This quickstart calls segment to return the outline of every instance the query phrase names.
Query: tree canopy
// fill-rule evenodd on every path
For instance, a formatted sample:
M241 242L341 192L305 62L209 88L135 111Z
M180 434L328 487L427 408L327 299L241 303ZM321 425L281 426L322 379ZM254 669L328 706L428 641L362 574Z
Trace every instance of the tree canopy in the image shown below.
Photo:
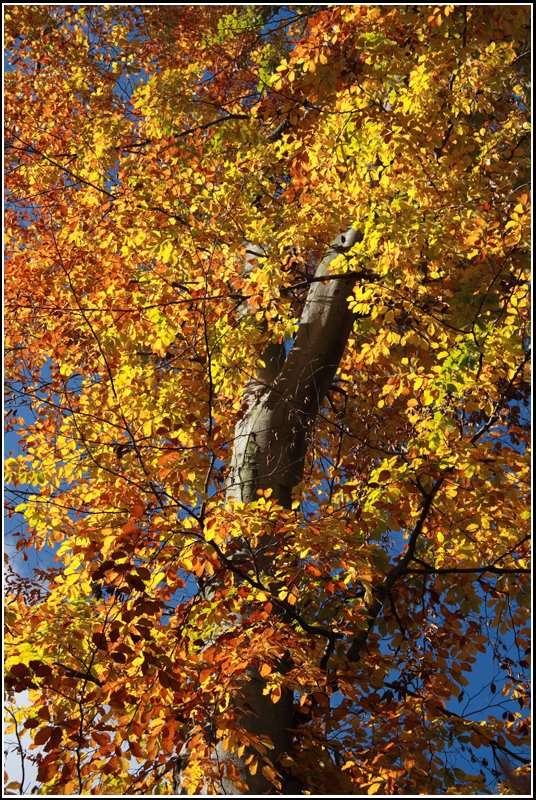
M495 791L505 762L513 778L527 772L529 612L529 73L529 6L120 6L19 5L6 10L6 243L5 314L7 430L18 432L19 446L5 464L17 556L8 559L6 610L6 682L12 731L34 739L24 757L35 761L41 794L307 793L312 794L468 794ZM29 575L23 563L37 551L45 561Z

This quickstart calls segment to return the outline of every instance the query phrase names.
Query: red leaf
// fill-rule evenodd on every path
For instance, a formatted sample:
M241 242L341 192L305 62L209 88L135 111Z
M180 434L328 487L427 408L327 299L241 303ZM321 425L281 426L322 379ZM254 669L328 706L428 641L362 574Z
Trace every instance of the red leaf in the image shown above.
M131 511L131 519L139 519L143 517L145 510L145 504L138 500L134 505Z
M52 735L55 728L50 726L46 726L48 727L43 728L37 732L34 738L34 742L37 744L42 745L46 743Z
M122 528L123 533L127 535L131 535L139 532L139 529L135 523L133 519L130 519Z

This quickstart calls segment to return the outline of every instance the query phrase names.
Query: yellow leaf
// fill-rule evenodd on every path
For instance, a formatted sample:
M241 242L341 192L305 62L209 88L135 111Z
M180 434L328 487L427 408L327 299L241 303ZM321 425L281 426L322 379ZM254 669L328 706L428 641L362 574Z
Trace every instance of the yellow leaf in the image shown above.
M429 405L433 403L434 399L433 395L432 394L429 390L425 390L423 393L422 397L422 401L425 406Z
M165 577L165 573L161 571L151 576L150 580L146 584L147 593L154 590L158 585Z
M262 767L262 771L266 779L271 783L273 783L277 776L276 775L275 771L270 767L266 765Z
M377 794L381 787L383 783L383 781L375 781L369 785L369 786L366 793L370 795Z
M150 419L143 423L142 428L143 434L146 436L150 436L152 433L153 425L153 421L154 420Z

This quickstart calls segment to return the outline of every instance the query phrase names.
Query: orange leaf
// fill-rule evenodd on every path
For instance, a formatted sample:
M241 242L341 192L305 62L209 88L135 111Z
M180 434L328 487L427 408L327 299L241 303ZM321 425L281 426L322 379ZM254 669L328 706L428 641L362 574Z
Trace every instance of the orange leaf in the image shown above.
M139 530L134 520L130 519L122 528L123 533L127 535L133 534L138 532Z
M272 689L271 694L271 699L274 704L278 702L281 698L282 694L281 688L280 686L276 686Z
M140 519L143 515L145 511L145 505L142 501L138 501L133 505L131 512L131 519Z

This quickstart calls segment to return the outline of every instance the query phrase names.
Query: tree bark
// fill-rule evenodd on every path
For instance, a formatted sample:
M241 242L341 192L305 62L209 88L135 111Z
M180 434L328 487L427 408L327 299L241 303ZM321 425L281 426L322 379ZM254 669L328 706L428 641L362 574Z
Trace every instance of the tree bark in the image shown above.
M258 498L257 489L272 489L272 497L285 508L290 508L293 488L302 480L309 430L335 376L354 321L346 301L359 275L353 272L333 279L328 267L339 255L347 253L362 236L351 226L331 242L311 284L294 343L285 360L283 348L271 344L263 355L263 365L245 388L242 419L237 423L226 494L227 500L248 503ZM286 689L276 705L262 692L266 682L252 666L247 672L247 680L240 685L235 702L243 727L251 733L267 736L274 743L268 759L277 767L280 757L290 749L293 723L293 695ZM273 794L273 784L265 778L260 767L252 776L244 760L216 745L214 757L220 764L233 762L250 795ZM254 552L256 574L269 574L268 557ZM245 269L251 268L252 259L262 256L262 248L248 244ZM237 789L232 780L224 779L219 784L220 794L238 794ZM300 794L299 784L291 778L282 786L281 794ZM181 794L179 774L176 784L177 793ZM270 549L264 537L263 552Z
M361 237L352 226L332 241L316 273L310 288L295 341L282 367L273 349L264 355L265 366L247 386L244 395L244 415L236 427L233 453L227 492L227 498L247 502L255 499L257 489L272 488L272 496L285 507L290 507L292 488L302 480L308 430L324 399L338 367L352 326L353 316L348 307L347 299L358 277L354 272L338 279L330 279L329 266L336 257L349 251ZM325 282L317 279L325 277Z

